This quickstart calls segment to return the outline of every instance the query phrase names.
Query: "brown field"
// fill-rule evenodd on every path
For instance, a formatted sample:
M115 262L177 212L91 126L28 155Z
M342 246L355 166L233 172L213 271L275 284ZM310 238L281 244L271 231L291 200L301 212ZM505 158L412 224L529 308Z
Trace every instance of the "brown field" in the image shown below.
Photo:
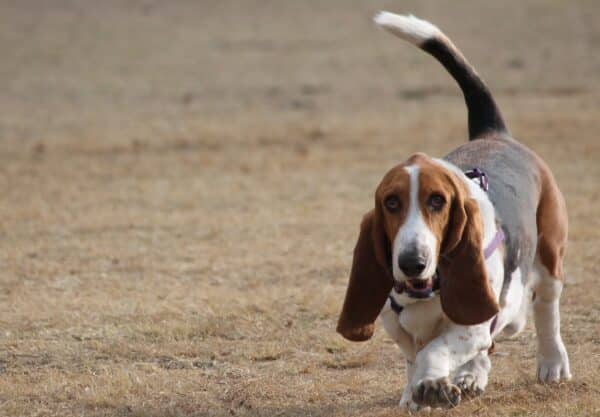
M562 300L563 335L571 357L573 381L555 387L535 384L535 337L531 323L518 338L498 344L487 392L482 397L435 415L518 416L600 416L600 211L600 1L584 1L313 1L18 1L0 0L0 184L0 416L395 416L405 377L400 353L379 327L372 341L352 345L333 331L341 304L361 215L370 208L375 185L387 169L417 150L440 156L466 140L466 111L456 85L432 58L373 27L370 18L377 9L411 12L435 22L451 36L489 82L515 136L548 160L567 198L571 224L566 287Z

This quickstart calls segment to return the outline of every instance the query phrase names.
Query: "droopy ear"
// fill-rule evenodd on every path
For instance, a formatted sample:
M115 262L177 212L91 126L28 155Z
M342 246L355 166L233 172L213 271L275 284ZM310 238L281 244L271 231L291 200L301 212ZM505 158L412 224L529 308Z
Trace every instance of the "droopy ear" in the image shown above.
M440 250L443 255L447 254L453 251L462 239L464 230L467 223L467 214L465 210L465 192L460 186L457 181L452 175L448 175L448 179L452 184L455 191L455 195L451 205L448 223L442 244Z
M377 208L365 215L361 224L360 234L354 250L354 255L350 278L342 310L337 325L337 331L348 340L355 341L362 341L370 339L374 331L374 323L382 308L391 290L393 283L391 274L386 266L386 254L389 250L386 243L386 239L381 222L380 214Z
M454 322L462 325L472 325L481 323L488 320L498 313L499 309L494 293L488 282L482 245L483 229L477 203L474 199L465 199L463 203L465 220L460 239L449 252L440 257L439 267L441 278L440 295L443 312ZM456 220L451 218L450 222Z

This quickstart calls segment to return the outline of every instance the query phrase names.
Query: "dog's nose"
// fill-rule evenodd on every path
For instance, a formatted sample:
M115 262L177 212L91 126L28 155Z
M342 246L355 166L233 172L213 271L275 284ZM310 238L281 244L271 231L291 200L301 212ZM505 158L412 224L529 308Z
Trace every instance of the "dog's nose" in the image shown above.
M420 257L410 256L406 257L400 256L398 260L398 265L401 271L408 277L416 277L420 275L424 271L426 267L426 263L424 259Z

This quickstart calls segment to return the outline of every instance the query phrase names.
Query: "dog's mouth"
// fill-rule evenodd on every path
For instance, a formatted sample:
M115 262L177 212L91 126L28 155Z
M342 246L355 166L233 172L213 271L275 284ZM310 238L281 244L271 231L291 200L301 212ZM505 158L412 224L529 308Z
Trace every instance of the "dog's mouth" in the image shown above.
M408 296L415 298L428 298L432 295L433 291L433 280L430 278L426 280L409 280L405 281L405 290Z
M426 279L414 279L410 280L398 281L395 283L394 288L396 292L400 294L404 293L408 296L412 298L423 299L432 297L434 294L435 289L436 291L437 273L434 277ZM439 281L437 284L439 285Z

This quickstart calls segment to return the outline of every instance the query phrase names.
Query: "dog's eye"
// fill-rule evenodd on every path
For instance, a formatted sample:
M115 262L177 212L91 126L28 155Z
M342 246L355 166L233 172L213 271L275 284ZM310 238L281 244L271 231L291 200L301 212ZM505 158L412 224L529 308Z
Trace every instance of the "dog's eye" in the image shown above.
M399 210L400 206L401 205L400 200L397 196L393 195L386 197L384 201L384 204L387 210L391 212L395 212Z
M446 202L445 198L442 195L438 194L432 194L429 198L427 202L428 205L432 211L437 211L441 210L444 206Z

